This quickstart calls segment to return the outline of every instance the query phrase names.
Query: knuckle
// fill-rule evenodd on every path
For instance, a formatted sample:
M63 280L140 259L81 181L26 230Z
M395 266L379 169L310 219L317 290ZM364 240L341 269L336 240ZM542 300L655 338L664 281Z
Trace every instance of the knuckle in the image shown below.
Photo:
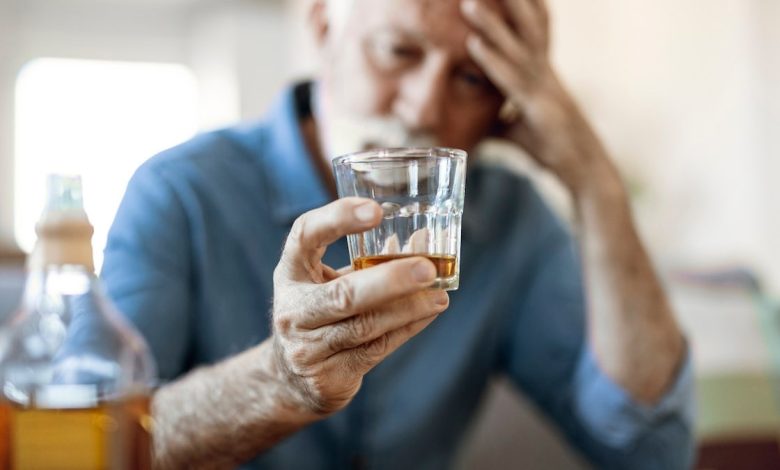
M369 360L373 361L380 357L384 355L388 352L389 344L389 336L385 334L367 344L365 348L365 353Z
M375 314L371 311L357 315L348 321L349 335L355 338L364 338L370 336L373 331Z
M307 213L297 218L294 222L289 232L283 249L283 253L288 255L306 250L307 248L308 224L309 214Z
M355 297L355 293L353 284L347 280L348 279L343 277L337 279L329 284L326 295L328 303L335 309L340 312L348 312L352 310L354 306Z
M374 362L373 357L368 350L368 344L363 346L355 349L352 355L352 360L349 364L350 370L355 374L360 374L364 372L366 368L371 366Z
M353 350L352 359L350 362L350 370L356 374L361 374L366 372L366 370L372 368L384 355L387 350L389 342L386 334Z
M345 337L343 332L343 328L336 327L328 328L328 333L324 336L323 340L328 350L332 353L336 353L340 351L345 348L346 342Z
M307 223L307 214L303 214L295 220L288 235L288 243L298 244L299 246L303 244L304 236Z

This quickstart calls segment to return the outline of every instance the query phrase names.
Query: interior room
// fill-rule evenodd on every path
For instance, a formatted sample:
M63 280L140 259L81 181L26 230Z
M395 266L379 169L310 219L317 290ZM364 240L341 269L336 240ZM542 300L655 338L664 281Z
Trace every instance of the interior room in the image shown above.
M549 0L551 62L617 166L630 201L634 221L682 331L693 366L696 452L693 469L780 469L780 160L780 2L764 0L599 1ZM312 17L312 0L0 0L0 319L9 320L19 308L28 271L25 266L36 245L36 225L46 204L47 174L81 175L85 210L93 226L94 268L100 273L109 232L131 177L148 158L208 131L262 120L281 92L294 83L313 79L323 65ZM508 377L493 377L465 436L455 450L454 468L594 468L593 463L568 443L564 433ZM481 162L527 177L555 213L577 233L578 213L563 185L523 150L494 139L479 144Z

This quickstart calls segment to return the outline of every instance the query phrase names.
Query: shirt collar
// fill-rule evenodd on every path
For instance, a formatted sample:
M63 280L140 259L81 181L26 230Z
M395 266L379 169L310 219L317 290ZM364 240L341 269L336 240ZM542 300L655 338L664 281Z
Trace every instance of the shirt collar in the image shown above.
M310 103L307 102L312 85L309 81L288 87L283 91L273 104L265 119L266 132L258 153L262 158L268 182L268 196L274 221L280 224L288 224L305 212L329 203L331 198L319 172L305 144L299 123L301 116L311 112ZM464 211L463 231L468 233L475 241L489 239L494 228L491 223L499 220L487 216L497 201L485 202L496 198L475 196L484 195L482 189L493 185L484 184L483 177L479 164L469 172L467 180L466 205L468 210ZM487 191L493 193L502 191Z
M304 212L327 204L331 199L320 174L307 148L299 124L300 110L307 110L308 103L297 103L302 99L307 99L308 93L300 87L310 87L311 83L303 83L287 88L276 100L266 117L267 131L262 153L264 166L268 176L269 196L272 215L277 223L289 223Z

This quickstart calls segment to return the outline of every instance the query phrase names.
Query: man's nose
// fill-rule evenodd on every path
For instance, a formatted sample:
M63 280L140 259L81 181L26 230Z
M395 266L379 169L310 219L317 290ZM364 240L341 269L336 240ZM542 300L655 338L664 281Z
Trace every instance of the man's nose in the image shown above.
M439 126L444 116L444 110L446 94L447 76L446 65L443 61L431 60L403 79L396 107L396 114L409 129L422 132L434 132Z

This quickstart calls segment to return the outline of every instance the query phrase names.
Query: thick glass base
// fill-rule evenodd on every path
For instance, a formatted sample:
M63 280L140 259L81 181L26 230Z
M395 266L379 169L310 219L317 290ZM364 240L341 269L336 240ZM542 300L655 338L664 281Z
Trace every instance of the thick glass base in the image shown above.
M431 287L433 289L442 289L446 291L456 291L459 287L459 276L455 275L450 277L444 278L437 278L434 282Z

